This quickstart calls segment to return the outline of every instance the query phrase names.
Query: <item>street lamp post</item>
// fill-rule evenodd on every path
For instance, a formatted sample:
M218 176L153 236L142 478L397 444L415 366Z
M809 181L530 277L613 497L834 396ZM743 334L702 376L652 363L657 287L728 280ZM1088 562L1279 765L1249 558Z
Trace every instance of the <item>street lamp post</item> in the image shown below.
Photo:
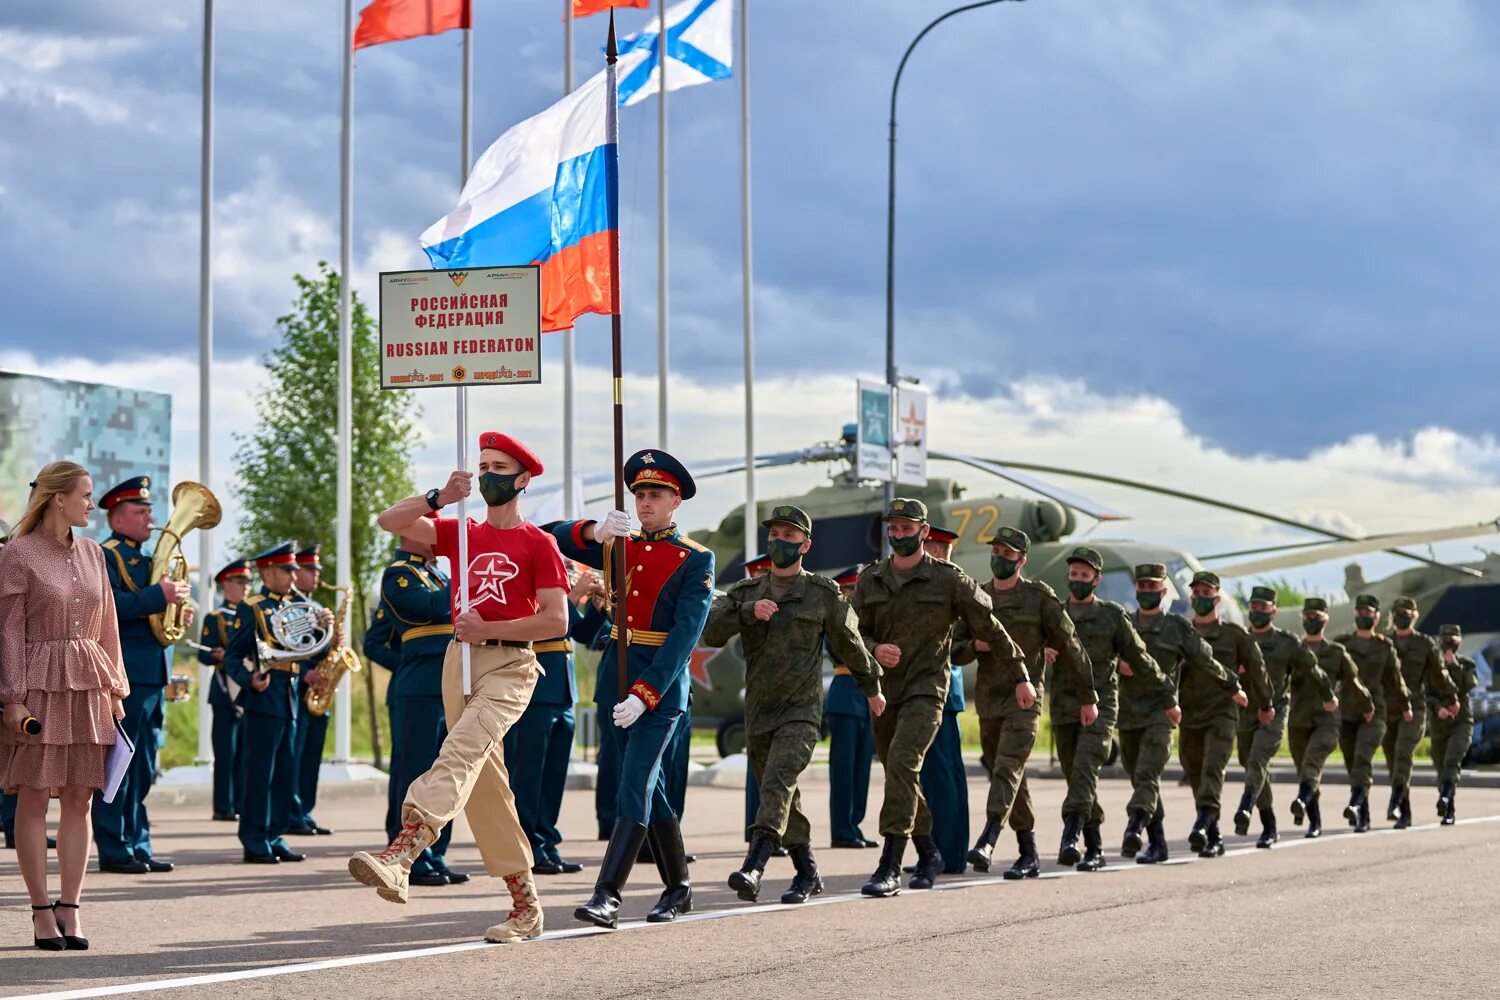
M1023 2L1023 0L980 0L948 11L927 24L910 43L898 65L891 91L889 130L888 203L886 297L886 381L894 396L898 380L895 358L894 300L895 245L896 169L896 112L899 87L905 67L915 48L937 25L961 13L1005 2ZM894 478L886 482L885 495L887 507L894 497L895 487ZM889 543L882 543L887 555Z

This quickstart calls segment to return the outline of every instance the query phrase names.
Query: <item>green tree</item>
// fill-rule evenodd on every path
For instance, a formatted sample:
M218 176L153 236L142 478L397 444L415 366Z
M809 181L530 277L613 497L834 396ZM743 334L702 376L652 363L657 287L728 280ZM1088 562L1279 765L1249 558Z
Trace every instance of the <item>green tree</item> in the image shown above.
M258 423L252 432L236 435L239 519L236 551L249 555L291 538L303 545L322 542L326 565L336 566L342 555L336 546L339 275L322 261L316 277L293 276L297 291L292 311L276 320L283 341L266 358L267 384L256 400ZM357 294L352 296L352 438L351 577L356 591L349 616L352 635L361 636L368 620L366 595L378 582L378 571L388 560L392 540L374 523L378 513L414 491L410 471L410 442L419 407L410 392L379 389L379 342L377 326ZM364 671L373 750L377 765L381 760L378 714L372 671ZM332 605L333 594L319 596Z

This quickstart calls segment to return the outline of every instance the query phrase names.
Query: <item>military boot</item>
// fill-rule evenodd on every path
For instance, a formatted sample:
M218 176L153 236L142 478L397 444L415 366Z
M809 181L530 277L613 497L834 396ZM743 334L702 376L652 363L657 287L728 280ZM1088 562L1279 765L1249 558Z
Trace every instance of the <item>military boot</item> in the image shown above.
M537 897L531 871L523 871L502 877L513 898L513 907L504 921L487 929L484 940L491 943L509 943L533 939L541 935L544 927L543 913Z
M375 888L382 899L402 904L407 903L412 866L424 849L435 842L437 835L419 819L406 823L386 848L377 854L361 851L353 855L348 862L348 871L359 883Z
M1251 811L1253 804L1254 796L1247 790L1242 796L1233 818L1235 834L1239 836L1244 836L1248 834L1252 815Z
M1351 789L1350 799L1348 804L1343 811L1343 815L1352 827L1358 827L1361 809L1366 804L1368 789L1361 784Z
M1211 819L1210 811L1205 809L1199 809L1188 838L1190 848L1195 851L1202 851L1208 842L1207 829Z
M993 852L1002 824L992 820L988 820L974 845L969 852L967 856L968 863L977 871L986 873L990 870Z
M809 897L822 894L824 887L810 845L801 845L787 849L795 868L794 878L788 890L781 895L782 904L800 904L806 902Z
M741 868L729 876L727 882L728 886L736 891L739 899L749 902L757 901L765 866L772 854L775 845L767 838L757 837L750 845Z
M1010 868L1001 874L1004 880L1020 880L1039 877L1040 871L1034 831L1017 831L1016 836L1020 855Z
M1320 792L1314 792L1307 806L1306 812L1308 823L1308 828L1304 838L1317 838L1321 836L1322 828L1320 801Z
M692 890L687 858L683 844L679 820L674 817L651 824L648 828L648 838L664 887L657 903L648 914L647 922L670 922L692 910Z
M1256 848L1269 849L1279 841L1276 816L1273 808L1261 808L1259 813L1262 824L1262 833L1256 844Z
M1310 804L1315 795L1312 782L1304 781L1299 784L1298 795L1289 806L1295 825L1299 826L1303 825L1305 815L1308 813Z
M616 928L621 899L621 893L647 835L647 826L622 818L617 818L609 840L592 895L585 905L576 909L574 915L576 919L601 927L611 929Z
M913 870L913 875L907 886L912 889L931 889L943 868L943 857L934 839L927 835L916 835L911 840L917 851L917 860Z
M1136 860L1137 864L1158 864L1166 862L1170 857L1162 819L1152 819L1147 826L1148 843L1146 849L1137 856Z
M1354 833L1361 833L1368 832L1371 826L1371 817L1368 800L1366 799L1360 803L1356 824L1354 828Z
M1199 852L1199 858L1210 858L1223 857L1225 850L1217 819L1211 819L1205 830L1205 844Z
M1454 792L1454 787L1452 782L1445 781L1440 785L1436 808L1437 815L1439 819L1445 818L1447 814L1449 804Z
M1141 849L1143 844L1141 835L1148 822L1149 818L1145 812L1137 810L1131 812L1128 818L1122 841L1121 855L1127 859L1134 858Z
M1387 820L1393 821L1397 819L1401 801L1405 793L1405 786L1393 784L1391 788L1391 792L1386 815Z
M1410 804L1409 791L1409 787L1398 809L1398 816L1393 829L1406 829L1410 827L1412 822L1412 809Z
M1061 838L1057 864L1070 867L1076 865L1082 859L1077 847L1077 841L1083 827L1083 817L1072 813L1064 815L1064 826Z
M1449 795L1445 814L1440 821L1440 825L1448 826L1456 824L1456 814L1455 810L1456 800L1456 787Z
M863 895L875 897L887 897L899 894L901 888L900 883L902 857L907 845L907 837L891 835L886 837L878 867L867 882L860 890Z
M1083 858L1076 866L1076 870L1082 872L1094 872L1100 870L1105 864L1102 848L1102 831L1100 825L1090 824L1085 826L1083 833L1085 845L1085 852Z

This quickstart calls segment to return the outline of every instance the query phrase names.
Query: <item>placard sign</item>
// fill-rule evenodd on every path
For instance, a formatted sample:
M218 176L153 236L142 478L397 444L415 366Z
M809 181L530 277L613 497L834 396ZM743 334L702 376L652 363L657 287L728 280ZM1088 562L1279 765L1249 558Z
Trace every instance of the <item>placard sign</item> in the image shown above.
M380 273L380 332L381 388L390 389L527 384L541 383L541 314L540 265L506 267L426 270Z

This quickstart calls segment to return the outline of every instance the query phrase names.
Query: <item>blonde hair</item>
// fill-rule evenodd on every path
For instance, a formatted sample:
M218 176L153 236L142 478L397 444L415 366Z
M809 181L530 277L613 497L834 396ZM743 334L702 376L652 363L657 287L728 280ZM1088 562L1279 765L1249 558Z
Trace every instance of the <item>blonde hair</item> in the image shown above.
M45 466L31 484L31 490L25 512L11 532L10 539L14 540L33 531L41 524L48 505L55 495L70 493L80 479L89 475L88 470L79 464L68 461L56 461Z

